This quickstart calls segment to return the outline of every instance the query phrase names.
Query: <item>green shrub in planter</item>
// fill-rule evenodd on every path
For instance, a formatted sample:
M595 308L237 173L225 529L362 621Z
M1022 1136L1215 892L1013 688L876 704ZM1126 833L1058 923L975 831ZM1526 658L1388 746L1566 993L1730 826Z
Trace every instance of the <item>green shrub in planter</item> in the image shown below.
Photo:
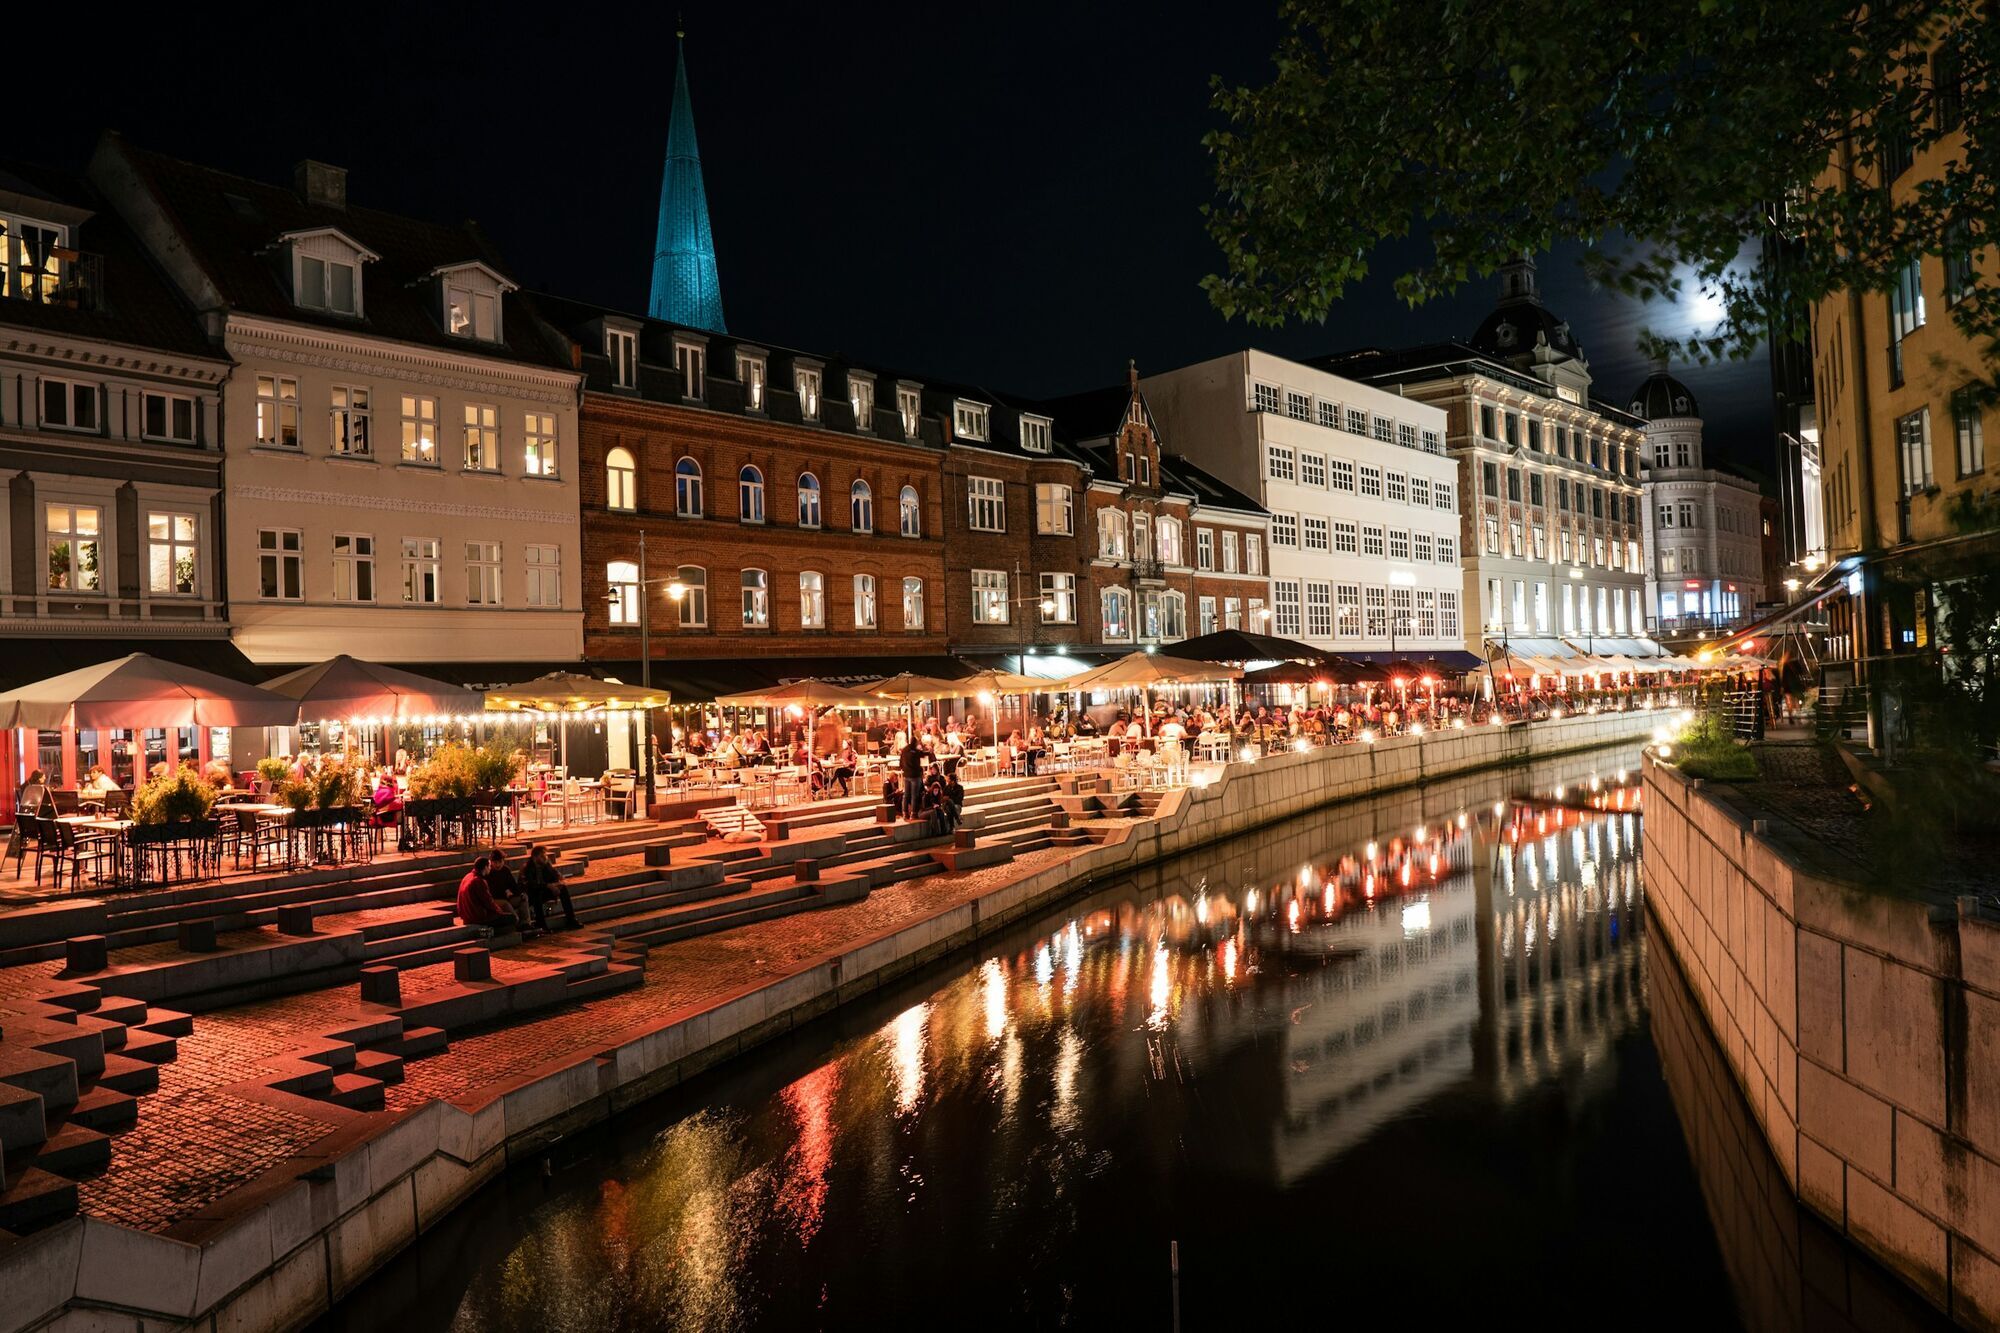
M461 744L451 743L439 747L426 762L410 772L408 782L410 796L420 799L463 799L480 789L481 774L476 750Z
M314 807L323 810L354 806L361 801L360 776L341 765L329 764L321 769L312 779L311 786Z
M206 820L218 796L217 790L202 779L192 764L182 764L176 771L150 779L133 794L130 804L131 817L136 824L153 825Z
M268 756L257 760L256 771L262 780L267 791L276 792L289 778L292 766L282 758L274 756Z
M274 792L278 802L291 808L295 814L301 814L313 807L316 794L314 785L299 781L285 781L277 786Z

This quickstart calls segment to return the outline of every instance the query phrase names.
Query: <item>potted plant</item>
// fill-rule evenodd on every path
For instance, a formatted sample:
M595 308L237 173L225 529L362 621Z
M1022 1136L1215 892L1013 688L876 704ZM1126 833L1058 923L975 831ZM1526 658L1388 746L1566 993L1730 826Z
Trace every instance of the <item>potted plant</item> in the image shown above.
M206 821L219 793L214 787L203 780L192 764L182 764L177 770L148 779L133 795L130 804L131 817L137 825L197 823Z
M285 782L289 780L292 766L283 758L275 756L265 756L256 762L256 772L262 781L265 792L275 796Z

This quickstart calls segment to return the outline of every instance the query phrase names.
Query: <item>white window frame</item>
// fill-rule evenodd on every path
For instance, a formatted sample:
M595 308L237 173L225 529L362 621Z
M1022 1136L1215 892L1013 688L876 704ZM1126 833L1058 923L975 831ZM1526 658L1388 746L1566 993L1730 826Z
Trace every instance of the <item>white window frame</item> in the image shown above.
M637 467L634 455L623 446L614 446L605 455L606 497L606 509L623 512L635 512Z
M337 383L329 386L329 452L336 457L372 461L372 395L368 386Z
M1005 625L1010 623L1010 590L1006 570L972 568L969 572L973 622L982 625Z
M405 464L433 467L438 466L438 399L432 395L400 394L401 436L401 461Z
M799 404L802 420L809 422L819 421L823 379L821 369L816 366L794 366L794 388Z
M879 613L875 575L862 573L852 577L855 629L872 630L878 628Z
M1132 619L1132 598L1129 590L1121 587L1111 587L1100 590L1100 624L1101 638L1106 641L1131 642L1135 634Z
M1048 418L1024 414L1020 417L1021 446L1024 451L1040 454L1049 454L1052 449L1051 423Z
M523 472L524 476L555 480L559 472L559 438L555 413L530 409L523 412L524 436L523 441Z
M977 532L1002 533L1006 531L1006 504L1004 479L974 475L967 478L968 523L971 530Z
M764 412L767 383L767 363L764 357L738 351L736 358L736 369L738 382L743 389L745 409L753 412Z
M1042 482L1035 485L1036 507L1036 530L1040 535L1074 536L1074 501L1072 488L1066 484Z
M639 338L635 331L617 328L606 328L604 338L604 350L611 369L613 387L628 389L637 387Z
M924 581L920 576L905 576L902 581L902 597L903 627L905 631L922 631L926 629L926 619Z
M466 574L466 606L499 608L503 605L504 564L501 542L474 539L464 542Z
M739 572L741 627L752 630L767 630L771 628L770 605L770 576L768 570L757 567L744 567Z
M497 474L500 470L500 435L498 406L490 403L469 402L464 404L463 417L464 471L486 474Z
M289 376L257 375L255 381L255 404L256 442L259 447L295 451L303 447L298 379ZM291 439L284 438L288 428Z
M200 411L198 401L192 396L149 389L143 392L140 417L142 438L149 441L181 445L197 444L200 426ZM158 431L151 429L150 418L154 403L160 404L162 413L162 429ZM175 418L176 408L186 409L187 429L185 433L177 433Z
M204 597L205 582L202 552L204 533L204 516L199 509L149 506L144 511L143 545L145 560L145 585L148 598L191 599ZM154 583L155 553L165 549L169 571L176 570L183 555L192 561L192 588L184 591L170 585L175 581L170 572L169 587L161 588ZM168 534L164 537L155 536L152 530L153 520L159 518L168 519ZM193 535L183 540L174 530L175 520L183 520L191 526Z
M373 604L377 598L375 537L369 533L335 532L330 539L333 571L333 600L340 603Z
M414 606L438 606L443 604L441 568L441 539L433 537L405 537L400 542L400 564L403 604Z
M953 417L954 437L980 443L989 442L990 418L990 409L988 405L969 400L955 399Z
M816 570L802 570L798 575L799 589L800 625L803 630L820 630L826 628L826 597L824 573Z
M256 541L258 564L258 601L302 601L304 597L303 554L303 534L299 529L279 528L258 529ZM271 581L278 591L266 592L264 575L268 566L274 576ZM286 574L289 569L292 577L288 580Z
M524 605L531 608L549 610L560 609L563 604L561 546L550 543L529 543L523 545L524 575Z
M906 485L900 489L898 498L899 512L899 534L906 538L921 538L923 529L922 518L922 498L914 486Z
M606 565L608 623L613 626L637 625L639 621L639 599L641 592L638 582L638 569L636 561L610 561Z

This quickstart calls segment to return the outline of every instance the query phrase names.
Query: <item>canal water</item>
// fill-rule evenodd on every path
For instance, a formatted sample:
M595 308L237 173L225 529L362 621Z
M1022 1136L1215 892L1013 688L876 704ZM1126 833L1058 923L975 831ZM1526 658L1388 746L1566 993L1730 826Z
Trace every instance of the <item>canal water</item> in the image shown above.
M1090 893L1022 929L753 1054L512 1171L372 1279L322 1323L326 1329L592 1330L982 1327L1235 1329L1285 1313L1319 1326L1385 1316L1405 1323L1829 1330L1939 1327L1931 1313L1789 1200L1667 952L1646 936L1635 752L1609 751L1454 781L1319 812Z

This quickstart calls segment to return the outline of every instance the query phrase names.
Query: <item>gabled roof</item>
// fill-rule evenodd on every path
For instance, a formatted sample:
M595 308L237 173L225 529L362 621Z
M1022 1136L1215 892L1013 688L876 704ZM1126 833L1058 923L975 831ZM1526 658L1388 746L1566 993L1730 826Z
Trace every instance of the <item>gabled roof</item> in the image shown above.
M240 176L140 149L113 135L105 147L122 155L176 227L180 240L231 310L325 328L363 333L402 342L568 370L568 358L538 323L530 305L514 293L503 298L503 343L485 344L449 334L444 328L431 278L437 270L476 261L498 274L497 258L481 232L471 223L441 224L367 208L309 203L291 188ZM364 317L358 319L294 306L283 256L271 249L285 234L331 229L381 257L361 267Z
M1216 477L1184 457L1162 452L1161 471L1172 484L1172 488L1194 494L1199 506L1222 508L1260 515L1267 514L1267 509L1259 501Z
M470 269L476 269L494 282L504 293L518 290L519 284L485 262L478 260L464 260L460 262L441 264L431 270L427 276L435 278L443 277Z
M373 262L379 260L380 256L336 226L319 226L299 229L282 233L275 239L280 242L291 242L325 236L332 236L354 251L363 262Z
M85 178L69 172L27 163L0 162L0 191L22 198L22 211L34 215L34 200L52 203L46 221L71 223L70 248L98 257L100 309L87 304L51 305L16 300L0 300L0 325L220 359L219 354L205 334L192 307L157 268L136 237Z

